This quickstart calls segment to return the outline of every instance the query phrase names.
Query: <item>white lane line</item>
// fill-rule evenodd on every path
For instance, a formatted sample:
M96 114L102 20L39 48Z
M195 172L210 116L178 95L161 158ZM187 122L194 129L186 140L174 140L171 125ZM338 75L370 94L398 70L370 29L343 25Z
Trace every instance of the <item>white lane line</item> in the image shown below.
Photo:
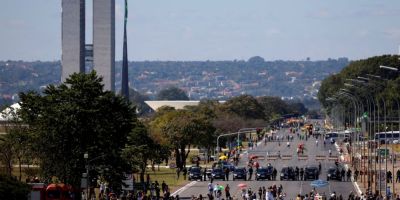
M173 196L178 195L185 190L192 186L196 183L197 183L197 181L193 181L189 183L177 190L173 193L170 195Z

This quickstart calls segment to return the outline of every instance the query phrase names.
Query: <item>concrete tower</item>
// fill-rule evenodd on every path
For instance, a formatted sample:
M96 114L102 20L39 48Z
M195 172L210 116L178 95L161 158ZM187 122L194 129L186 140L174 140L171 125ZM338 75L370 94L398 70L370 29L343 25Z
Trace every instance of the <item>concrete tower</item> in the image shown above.
M97 73L98 75L103 77L104 89L114 91L115 75L115 0L94 0L93 3L93 68Z
M62 0L62 54L61 63L62 67L61 82L65 81L69 76L75 72L79 73L85 71L85 0Z

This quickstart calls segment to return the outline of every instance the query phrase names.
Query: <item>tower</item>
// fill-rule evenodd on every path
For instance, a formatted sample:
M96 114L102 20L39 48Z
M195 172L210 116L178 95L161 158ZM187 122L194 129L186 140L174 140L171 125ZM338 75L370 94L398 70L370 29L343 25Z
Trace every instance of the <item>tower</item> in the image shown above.
M98 75L103 77L104 89L114 91L115 75L115 0L94 0L93 3L93 68L97 73Z
M126 31L127 21L128 11L127 0L125 0L125 9L124 24L123 51L122 73L121 88L121 95L124 96L129 102L129 93L128 74L128 65L127 46L127 35Z
M115 0L93 0L93 44L85 44L85 0L62 0L62 56L61 60L62 68L62 77L61 81L63 81L73 73L85 73L85 56L90 62L93 58L93 69L96 70L98 75L103 77L104 90L114 91L115 79Z
M62 66L61 81L65 81L72 73L76 72L80 73L85 71L85 0L62 0L62 34L61 38L62 46L62 53L61 64Z

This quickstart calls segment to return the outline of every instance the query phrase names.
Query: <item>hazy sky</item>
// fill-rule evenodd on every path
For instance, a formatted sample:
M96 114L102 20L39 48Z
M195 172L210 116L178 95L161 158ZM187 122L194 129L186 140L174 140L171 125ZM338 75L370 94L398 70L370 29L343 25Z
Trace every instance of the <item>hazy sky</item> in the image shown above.
M400 0L377 0L279 0L129 0L128 43L129 60L222 60L245 59L257 55L261 56L268 60L282 59L287 60L304 60L307 56L314 60L347 56L351 59L359 59L382 54L398 54L400 42ZM59 60L61 56L61 0L0 0L0 60ZM116 0L116 59L121 60L122 50L123 0ZM87 0L87 22L91 22L91 0ZM91 42L91 32L86 33L87 42ZM86 28L92 27L88 23Z

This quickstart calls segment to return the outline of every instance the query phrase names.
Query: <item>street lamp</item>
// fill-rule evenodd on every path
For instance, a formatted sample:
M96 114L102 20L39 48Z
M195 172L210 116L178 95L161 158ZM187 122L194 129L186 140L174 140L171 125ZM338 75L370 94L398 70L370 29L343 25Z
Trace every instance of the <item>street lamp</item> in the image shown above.
M86 199L89 199L89 167L88 160L89 156L87 152L85 154L84 152L84 157L86 165Z

